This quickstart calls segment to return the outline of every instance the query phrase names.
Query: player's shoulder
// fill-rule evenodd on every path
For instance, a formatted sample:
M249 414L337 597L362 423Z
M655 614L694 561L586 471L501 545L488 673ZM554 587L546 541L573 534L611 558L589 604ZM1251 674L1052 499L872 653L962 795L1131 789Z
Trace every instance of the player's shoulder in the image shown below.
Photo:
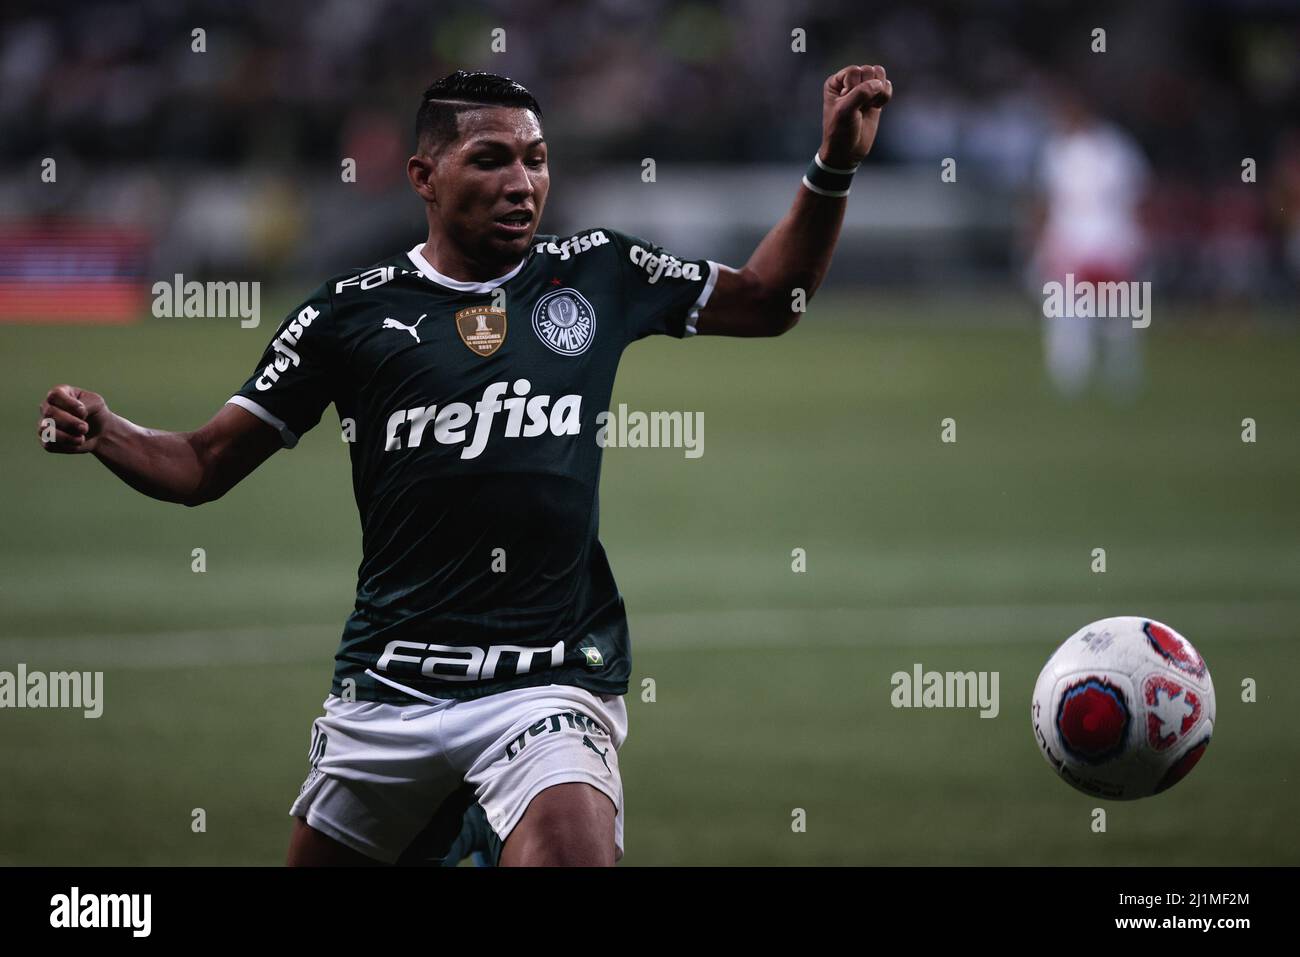
M402 298L401 283L393 281L419 273L407 252L392 255L368 266L346 268L331 275L302 299L287 316L282 325L292 328L295 322L304 329L311 324L315 336L334 337L345 335L349 328L368 319L373 309L391 307Z
M642 271L656 279L661 271L671 275L683 275L692 279L699 278L699 264L684 263L654 242L609 226L598 226L583 229L566 236L536 235L533 248L541 265L551 262L572 263L575 268L586 268L626 270L631 275Z
M348 268L328 278L323 285L336 307L349 301L362 298L371 298L377 291L403 276L418 275L418 269L409 252L396 253L368 266Z
M568 235L540 234L534 236L533 251L540 258L551 258L563 262L592 251L616 252L626 248L627 236L608 227L599 226L585 228Z

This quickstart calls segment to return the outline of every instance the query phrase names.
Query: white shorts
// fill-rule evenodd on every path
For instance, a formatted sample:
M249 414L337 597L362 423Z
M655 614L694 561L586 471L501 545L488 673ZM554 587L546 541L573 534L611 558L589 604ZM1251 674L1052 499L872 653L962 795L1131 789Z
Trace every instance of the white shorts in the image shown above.
M504 843L535 795L552 784L586 782L607 795L615 806L616 859L623 855L624 806L617 754L627 735L627 713L622 695L598 695L575 686L549 685L502 692L473 700L398 705L366 701L347 702L332 693L324 703L325 715L314 720L309 758L312 769L289 813L365 856L393 864L415 843L444 848L459 831L464 812L476 799L497 837Z

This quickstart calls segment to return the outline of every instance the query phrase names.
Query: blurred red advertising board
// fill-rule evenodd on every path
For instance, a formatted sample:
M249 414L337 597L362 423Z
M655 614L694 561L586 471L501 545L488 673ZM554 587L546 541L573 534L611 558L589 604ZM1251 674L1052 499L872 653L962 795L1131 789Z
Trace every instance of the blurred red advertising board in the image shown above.
M140 320L147 310L149 286L146 278L152 239L145 230L94 223L75 219L44 219L36 221L0 224L0 322L45 323L124 324Z

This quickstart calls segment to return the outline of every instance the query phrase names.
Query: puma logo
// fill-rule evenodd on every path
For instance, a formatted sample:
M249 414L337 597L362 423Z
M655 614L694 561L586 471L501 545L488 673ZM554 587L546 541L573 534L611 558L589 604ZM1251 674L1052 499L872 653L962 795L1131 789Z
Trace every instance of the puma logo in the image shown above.
M584 733L583 740L584 746L590 749L597 754L605 765L607 771L611 771L605 756L608 752L608 747L603 751L597 748L590 738Z
M422 314L417 320L415 324L409 326L397 320L387 317L383 320L382 329L401 329L410 333L417 343L421 342L416 329L420 322L425 318L427 314Z

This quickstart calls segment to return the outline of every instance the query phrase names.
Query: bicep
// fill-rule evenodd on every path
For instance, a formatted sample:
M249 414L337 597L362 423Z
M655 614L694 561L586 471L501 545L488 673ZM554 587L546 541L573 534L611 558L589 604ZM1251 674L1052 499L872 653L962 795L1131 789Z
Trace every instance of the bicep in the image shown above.
M697 334L740 337L757 337L770 336L786 330L773 317L775 313L773 298L753 272L746 268L737 269L718 264L718 273L712 293L696 321Z
M221 408L208 423L187 437L203 467L205 500L215 500L244 479L284 445L281 433L274 427L239 405L228 403Z

